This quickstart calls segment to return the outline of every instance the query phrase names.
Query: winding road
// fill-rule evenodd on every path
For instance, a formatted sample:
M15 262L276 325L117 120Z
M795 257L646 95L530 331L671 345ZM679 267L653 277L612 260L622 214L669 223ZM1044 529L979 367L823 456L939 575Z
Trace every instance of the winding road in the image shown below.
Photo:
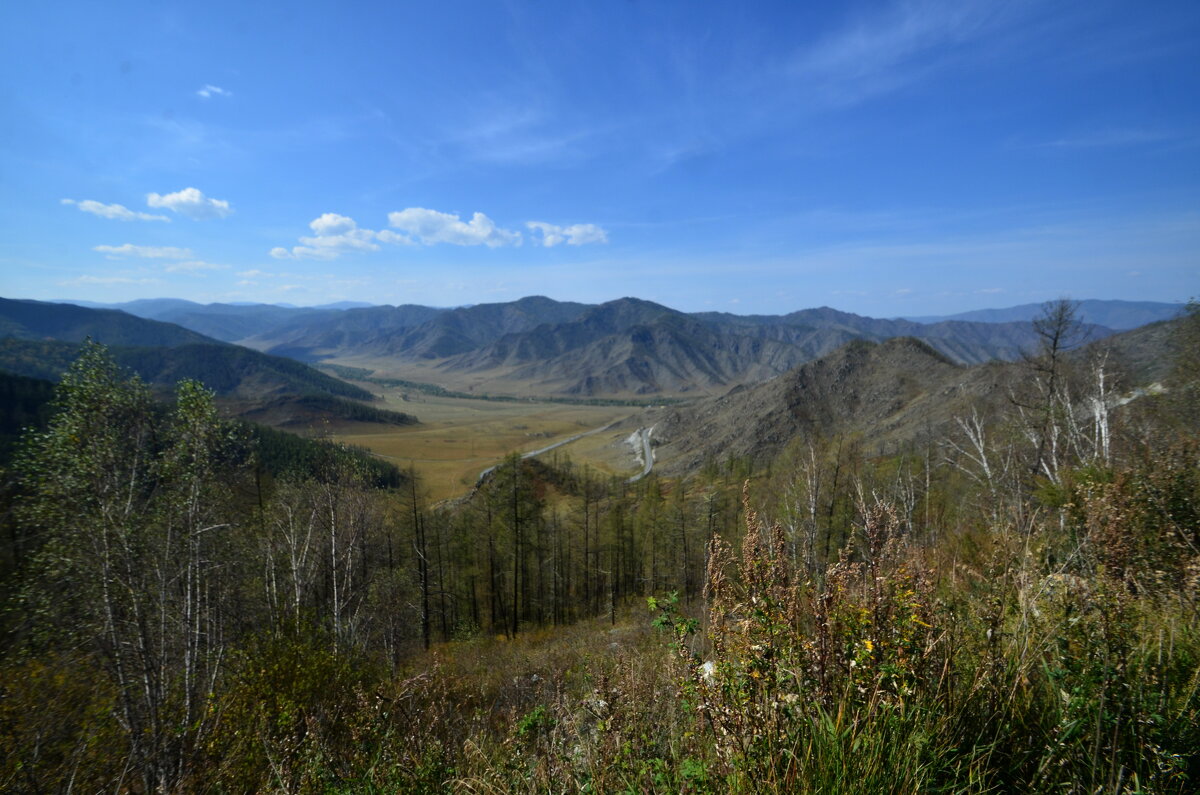
M520 457L525 459L537 456L578 440L585 437L606 431L628 418L626 417L614 421L604 426L580 433L539 449L523 453ZM478 477L476 485L478 487L485 477L497 468L500 464L495 464L482 471Z
M636 483L650 473L653 467L654 459L651 443L651 435L653 427L649 428L641 427L630 436L628 441L636 448L639 441L642 449L640 456L643 462L643 470L638 474L627 479L627 483ZM638 436L638 442L633 438Z
M651 444L651 435L653 428L639 427L627 440L636 450L640 444L641 450L637 457L643 462L643 468L641 472L627 479L627 483L635 483L647 476L652 470L654 462L654 456ZM606 431L628 418L626 417L612 422L604 426L581 433L572 436L544 447L524 453L520 457L524 459L535 457L585 437ZM476 489L487 476L497 468L500 464L495 464L480 472L476 482Z

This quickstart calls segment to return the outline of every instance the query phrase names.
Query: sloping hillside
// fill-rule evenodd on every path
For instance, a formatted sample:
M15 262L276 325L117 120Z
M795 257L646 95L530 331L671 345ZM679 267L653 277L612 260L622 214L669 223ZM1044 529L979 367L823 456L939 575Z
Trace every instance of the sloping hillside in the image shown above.
M181 379L196 379L221 396L252 400L288 394L324 394L361 400L373 400L375 396L361 388L327 375L296 361L230 345L205 343L166 348L109 346L118 364L136 373L146 382L161 388L172 388ZM57 340L24 340L11 338L0 339L0 369L19 375L56 381L78 355L79 344Z
M707 460L733 457L769 461L793 438L829 437L841 433L859 433L868 447L883 452L908 444L934 444L955 431L955 419L976 410L988 417L1011 411L1013 398L1030 379L1031 370L1020 362L993 362L971 366L957 364L919 339L900 337L877 343L857 340L774 379L752 387L738 387L724 395L676 407L657 409L635 419L637 425L652 426L662 470L671 473L693 472ZM1078 389L1086 388L1096 362L1104 360L1107 388L1114 397L1166 377L1176 354L1176 320L1121 333L1069 351L1067 359Z
M508 303L486 304L447 310L407 305L398 307L383 306L347 310L329 318L300 317L288 324L272 331L242 340L243 344L268 352L309 361L341 355L403 356L410 359L435 359L474 349L508 333L530 330L542 324L560 322L578 315L586 306L535 296Z
M87 338L110 345L171 346L215 341L202 335L173 324L144 319L118 310L87 308L70 304L0 298L0 337L12 337L29 340L52 339L78 343Z
M766 383L746 388L738 388L725 395L687 406L663 410L639 422L654 426L653 436L659 445L657 456L668 472L691 472L709 458L750 457L767 462L797 435L830 436L844 431L869 429L873 444L912 436L918 430L942 425L971 400L994 400L1001 386L1003 365L970 368L955 364L923 342L912 338L896 338L880 343L857 340Z

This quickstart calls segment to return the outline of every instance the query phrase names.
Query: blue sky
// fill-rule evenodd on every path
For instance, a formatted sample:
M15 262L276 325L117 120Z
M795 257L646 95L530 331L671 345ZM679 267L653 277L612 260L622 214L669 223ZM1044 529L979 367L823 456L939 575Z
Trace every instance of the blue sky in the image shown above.
M874 316L941 313L1071 297L1174 301L1200 294L1200 2L1025 2L715 3L636 0L388 3L40 3L6 6L0 41L0 295L118 301L146 297L318 304L338 300L445 305L511 300L531 293L592 303L631 294L687 310L779 313L823 304Z

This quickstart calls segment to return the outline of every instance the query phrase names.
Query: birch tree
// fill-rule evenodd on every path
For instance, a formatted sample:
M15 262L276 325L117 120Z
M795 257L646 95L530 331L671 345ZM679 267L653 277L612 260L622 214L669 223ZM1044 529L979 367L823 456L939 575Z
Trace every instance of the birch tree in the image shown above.
M157 408L146 386L137 379L125 379L103 346L88 343L56 392L55 415L46 431L31 438L21 456L21 521L34 531L38 548L22 591L31 640L42 647L94 656L104 668L116 691L116 716L127 737L129 770L140 777L143 791L168 791L185 779L193 752L211 726L205 704L218 676L226 642L221 596L229 578L218 576L225 565L220 537L231 529L221 518L232 446L233 436L217 419L211 394L195 383L182 383L173 412L166 416Z

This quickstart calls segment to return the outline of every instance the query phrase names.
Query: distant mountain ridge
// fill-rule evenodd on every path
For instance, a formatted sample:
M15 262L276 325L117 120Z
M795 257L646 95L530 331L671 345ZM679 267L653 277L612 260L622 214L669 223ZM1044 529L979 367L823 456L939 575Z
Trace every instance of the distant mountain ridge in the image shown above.
M1079 320L1120 331L1128 330L1152 323L1171 319L1180 315L1184 310L1185 305L1160 302L1088 299L1077 302ZM976 310L945 316L911 317L907 320L924 323L933 323L958 320L990 323L1027 322L1037 317L1044 304L1032 303L1005 308Z
M720 313L685 313L643 299L623 298L593 306L535 296L504 304L485 304L442 311L424 321L412 308L375 307L348 311L334 318L315 316L297 317L286 326L242 342L262 350L311 362L342 358L430 368L452 380L497 383L539 394L633 396L722 392L732 386L763 381L829 352L852 339L880 341L900 336L917 337L957 363L974 364L997 359L1014 359L1037 342L1030 323L982 323L955 320L925 325L911 321L869 318L824 307L777 316L739 316ZM1094 325L1085 329L1092 339L1108 336L1112 330Z
M500 393L586 396L634 396L725 392L731 386L761 382L832 351L854 338L878 342L901 336L917 338L959 365L1014 359L1037 344L1029 319L1043 306L1022 307L927 320L870 318L822 306L781 315L736 315L714 312L686 313L642 299L624 298L598 305L556 301L540 295L514 301L444 309L415 305L338 308L301 308L272 305L195 304L171 299L131 302L126 308L271 354L310 363L332 361L369 365L410 380L442 380L459 388L482 388ZM1141 317L1157 318L1176 305L1141 302L1084 301L1080 305L1126 325ZM1107 338L1115 329L1094 323L1085 328L1089 339Z

